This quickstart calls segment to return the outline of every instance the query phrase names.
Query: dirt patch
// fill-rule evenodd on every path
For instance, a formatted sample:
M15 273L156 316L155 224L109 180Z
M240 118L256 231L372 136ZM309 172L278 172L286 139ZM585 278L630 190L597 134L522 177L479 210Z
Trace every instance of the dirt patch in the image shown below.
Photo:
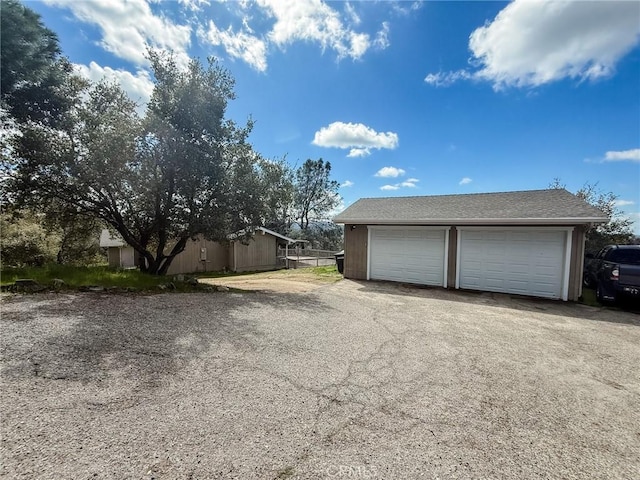
M224 286L241 290L286 293L300 293L312 291L326 285L334 283L342 278L337 276L322 276L309 271L301 270L278 270L280 271L263 272L232 277L214 278L200 278L198 282L206 284L218 286Z

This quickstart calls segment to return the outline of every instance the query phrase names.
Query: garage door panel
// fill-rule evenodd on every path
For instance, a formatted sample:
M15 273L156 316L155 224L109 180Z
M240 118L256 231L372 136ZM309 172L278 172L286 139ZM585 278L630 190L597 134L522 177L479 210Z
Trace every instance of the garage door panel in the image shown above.
M374 279L432 285L442 285L444 276L444 244L445 234L444 230L440 230L413 228L398 228L380 229L372 228L370 246L370 278Z
M507 288L524 291L528 288L528 280L522 279L524 280L519 280L513 279L506 282Z
M529 264L521 263L515 263L511 265L511 271L514 276L519 276L521 275L525 277L529 276L530 272L530 266Z
M483 282L481 278L479 285L482 290L499 291L504 290L505 286L503 280L493 278L489 278Z
M540 296L550 298L560 298L562 294L562 285L566 236L566 232L560 230L554 231L516 230L491 230L464 230L460 232L459 285L464 288Z
M557 265L534 265L533 268L533 275L536 276L552 278L557 274Z

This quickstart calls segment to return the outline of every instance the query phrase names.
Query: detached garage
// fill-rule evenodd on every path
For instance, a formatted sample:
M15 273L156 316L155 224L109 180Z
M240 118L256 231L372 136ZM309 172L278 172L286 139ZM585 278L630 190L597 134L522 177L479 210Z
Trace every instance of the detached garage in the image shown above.
M581 280L584 251L584 232L589 225L607 221L607 217L599 210L564 189L477 194L360 199L336 217L333 221L345 225L345 278L368 280L382 280L456 288L517 294L564 300L576 300L581 294Z

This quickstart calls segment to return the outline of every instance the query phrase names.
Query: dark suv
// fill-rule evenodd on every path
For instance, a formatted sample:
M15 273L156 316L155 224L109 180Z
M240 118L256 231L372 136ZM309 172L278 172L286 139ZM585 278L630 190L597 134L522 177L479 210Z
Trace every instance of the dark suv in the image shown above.
M595 255L587 254L583 278L584 285L596 289L596 297L599 302L612 302L624 298L632 298L636 301L640 300L640 245L610 245L605 247Z

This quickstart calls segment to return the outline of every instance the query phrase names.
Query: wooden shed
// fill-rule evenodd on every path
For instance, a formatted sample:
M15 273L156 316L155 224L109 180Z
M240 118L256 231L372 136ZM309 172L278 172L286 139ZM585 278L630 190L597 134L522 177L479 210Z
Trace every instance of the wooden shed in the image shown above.
M107 249L108 265L114 268L135 268L137 264L138 255L132 247L128 245L117 235L113 234L107 229L102 229L99 243L100 247Z
M195 240L188 241L183 252L174 258L167 272L168 275L227 270L238 272L276 269L285 265L278 257L278 246L294 244L295 240L263 227L258 227L248 242L240 239L242 232L230 236L229 242L215 242L199 237ZM131 268L137 265L137 253L121 239L111 236L108 230L103 230L100 245L108 248L109 267Z

